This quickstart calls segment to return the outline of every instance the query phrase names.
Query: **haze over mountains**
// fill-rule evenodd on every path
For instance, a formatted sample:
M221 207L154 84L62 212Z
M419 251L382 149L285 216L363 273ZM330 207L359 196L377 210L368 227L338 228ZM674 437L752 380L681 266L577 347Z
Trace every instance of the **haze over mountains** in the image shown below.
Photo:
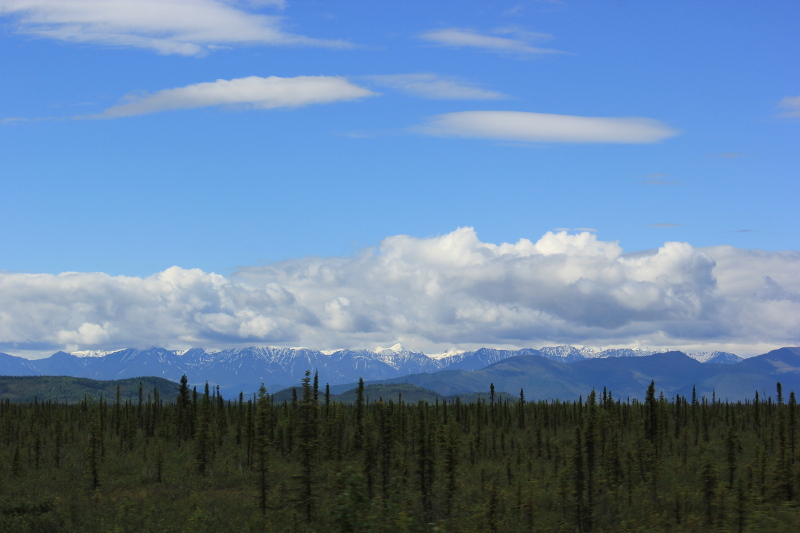
M407 350L399 344L387 349L322 351L309 349L254 347L208 351L198 347L181 352L154 347L146 350L129 349L112 352L58 352L47 358L32 360L0 353L0 374L13 376L28 375L60 375L106 380L146 376L161 377L176 381L185 373L192 384L201 386L207 381L228 396L254 392L263 382L271 392L299 384L306 370L319 371L320 383L334 387L351 384L362 378L367 382L407 382L447 395L486 391L491 382L499 390L516 394L523 387L529 399L540 398L572 399L593 389L607 387L619 397L641 396L650 380L655 378L661 391L684 394L697 384L699 393L734 399L752 397L755 390L773 392L775 381L781 380L787 386L800 376L800 350L784 348L778 360L769 359L768 354L745 360L731 353L721 352L690 353L626 349L598 350L565 346L508 350L484 348L475 351L431 356Z

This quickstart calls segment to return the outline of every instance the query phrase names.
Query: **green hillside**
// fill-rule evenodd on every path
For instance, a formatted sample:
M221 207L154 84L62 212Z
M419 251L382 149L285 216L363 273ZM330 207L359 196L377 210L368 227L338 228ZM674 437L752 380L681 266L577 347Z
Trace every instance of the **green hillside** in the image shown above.
M416 403L422 400L428 402L433 403L438 399L440 402L444 396L430 390L410 384L381 384L379 385L368 385L364 387L364 396L367 402L374 402L381 399L385 402L391 401L398 402L401 400L407 403ZM331 398L346 403L353 403L356 401L357 391L355 388Z
M115 398L119 386L120 397L123 401L138 399L140 383L145 397L157 388L161 397L171 399L175 398L178 392L178 384L162 378L152 377L131 378L119 380L100 381L91 379L62 376L0 376L0 399L7 399L13 402L54 401L62 403L77 403L88 397L98 400L101 396L107 399Z

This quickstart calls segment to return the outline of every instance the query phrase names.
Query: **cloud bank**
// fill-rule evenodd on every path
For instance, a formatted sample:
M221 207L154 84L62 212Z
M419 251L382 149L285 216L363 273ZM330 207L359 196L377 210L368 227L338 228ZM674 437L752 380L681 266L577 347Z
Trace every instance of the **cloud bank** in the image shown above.
M86 118L116 118L147 114L171 110L188 109L217 106L245 106L256 109L269 109L283 107L298 107L313 104L320 104L352 100L375 95L375 93L351 83L344 78L327 76L283 78L273 76L266 78L251 76L251 77L200 83L178 88L168 89L149 95L129 97L127 102L112 107L99 114Z
M475 138L525 142L598 143L654 143L678 135L677 131L654 119L635 117L620 118L575 116L512 111L464 111L433 116L427 123L415 128L417 132L437 136Z
M105 349L157 345L168 347L253 345L306 346L320 349L371 346L397 341L426 352L454 347L501 346L535 346L566 343L599 346L662 346L724 348L750 354L768 346L800 345L800 253L747 250L726 246L697 249L686 243L668 242L656 251L626 255L617 243L600 241L591 233L548 232L536 242L524 238L516 243L493 244L480 241L472 228L461 228L449 234L425 239L402 236L387 237L379 246L349 257L307 258L242 269L230 277L177 266L145 278L89 273L38 274L0 273L0 348L15 353L27 349Z
M219 0L0 0L0 15L13 17L17 31L34 36L72 42L147 49L163 54L176 54L190 56L203 55L221 46L242 45L262 45L348 47L349 43L317 39L285 32L281 28L281 18L248 12L235 6L236 2ZM283 0L237 3L240 4L283 6Z

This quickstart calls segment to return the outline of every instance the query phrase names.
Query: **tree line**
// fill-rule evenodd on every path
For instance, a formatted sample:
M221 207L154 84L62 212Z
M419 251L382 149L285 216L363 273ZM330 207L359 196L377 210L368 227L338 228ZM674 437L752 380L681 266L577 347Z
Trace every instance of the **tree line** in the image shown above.
M78 403L0 401L0 531L295 531L386 532L409 531L488 532L541 531L799 531L800 527L800 452L797 400L793 391L786 398L779 382L773 396L733 403L712 398L663 397L651 382L644 401L614 398L612 391L593 391L576 401L525 401L525 390L516 398L496 395L492 387L486 399L468 403L455 400L409 402L366 398L369 391L360 380L353 403L334 401L327 386L321 391L318 376L308 372L289 400L278 402L263 387L256 395L225 399L216 388L190 389L185 375L175 398L141 387L135 399L88 397Z

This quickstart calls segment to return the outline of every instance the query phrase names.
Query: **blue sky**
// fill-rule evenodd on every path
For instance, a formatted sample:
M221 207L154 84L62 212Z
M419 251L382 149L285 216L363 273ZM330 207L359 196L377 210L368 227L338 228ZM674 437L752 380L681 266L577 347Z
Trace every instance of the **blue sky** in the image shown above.
M401 340L432 351L477 344L519 346L545 342L608 345L665 344L698 347L714 344L747 351L794 342L800 325L797 212L800 124L798 2L460 2L172 0L0 0L0 269L15 294L5 303L41 325L24 335L10 317L0 317L0 346L11 352L56 347L101 348L153 342L164 345L281 344L325 348ZM683 281L663 288L656 311L640 301L607 325L591 312L625 281L658 284L642 273L607 281L597 302L559 311L537 300L499 301L479 295L482 280L467 292L471 302L525 311L502 328L489 310L463 331L424 313L413 319L396 315L363 321L391 303L365 297L397 281L386 279L369 287L345 280L361 277L364 256L388 257L399 235L421 249L432 243L449 252L455 271L435 271L407 259L407 264L436 278L471 279L454 250L542 240L556 235L570 250L618 247L607 265L581 264L590 274L565 281L565 291L630 257L657 257L669 242L685 243L708 270L708 291L725 302L698 306L658 319ZM186 294L227 325L193 324L148 338L119 315L98 309L137 306L115 293L94 294L96 280L77 290L59 273L95 273L115 282L171 278L172 266L201 276L210 286L235 285L248 294L274 284L305 309L283 325L286 309L265 295L271 304L209 304L209 296ZM705 313L719 318L747 293L780 317L749 334L690 328ZM750 279L746 292L723 285L722 264L751 264L720 252L723 248L763 262L729 279ZM85 311L39 315L70 291L86 290ZM311 264L346 265L340 277L301 281L290 274ZM491 262L484 274L504 272L513 292L525 292L527 282ZM26 293L36 275L50 275L56 285ZM415 323L433 322L455 333L441 336ZM347 299L348 319L337 323L338 297ZM413 275L397 293L416 295ZM312 287L328 299L311 301L304 296ZM524 245L512 253L529 258ZM244 326L247 319L272 325ZM541 324L529 312L550 317ZM556 328L548 319L567 321Z

